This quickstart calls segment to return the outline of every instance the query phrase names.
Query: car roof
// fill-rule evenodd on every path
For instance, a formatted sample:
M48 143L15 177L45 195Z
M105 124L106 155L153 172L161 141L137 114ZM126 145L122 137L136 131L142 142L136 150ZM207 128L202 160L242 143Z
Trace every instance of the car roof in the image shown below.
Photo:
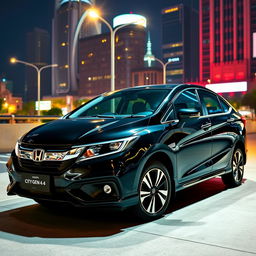
M204 87L199 85L189 84L157 84L153 85L144 85L132 87L130 87L122 90L128 90L145 89L166 89L173 90L175 88L182 90L182 89L189 88L206 88Z

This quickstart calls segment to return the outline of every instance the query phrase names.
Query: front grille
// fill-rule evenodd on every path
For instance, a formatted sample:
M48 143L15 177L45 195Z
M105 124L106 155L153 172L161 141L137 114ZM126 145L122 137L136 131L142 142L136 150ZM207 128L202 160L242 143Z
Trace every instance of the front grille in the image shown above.
M36 173L51 174L60 174L66 170L71 167L71 166L75 161L75 159L63 161L51 161L35 162L32 160L18 158L18 163L20 167L23 171Z
M72 145L70 144L65 144L61 145L57 144L56 145L52 144L53 145L46 144L48 145L44 144L36 144L26 143L22 142L20 146L23 148L31 149L31 150L40 148L41 149L50 150L61 151L65 151L70 150L70 149Z
M65 152L66 152L71 149L71 145L51 145L35 144L21 143L20 148L19 146L20 154L21 154L19 158L17 158L16 165L20 171L36 173L49 174L54 174L58 175L64 172L65 171L73 165L76 160L76 157L73 158L68 160L47 160L47 159L39 162L32 160L33 156L32 155L33 150L37 149L41 149L45 150L45 154L56 153L62 154L62 152L65 156Z

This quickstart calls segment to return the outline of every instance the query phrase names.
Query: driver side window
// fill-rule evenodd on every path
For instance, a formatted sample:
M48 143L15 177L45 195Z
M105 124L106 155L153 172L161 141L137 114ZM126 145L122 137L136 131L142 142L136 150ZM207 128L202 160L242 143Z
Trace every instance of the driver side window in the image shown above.
M174 102L173 107L170 109L168 114L166 120L167 121L173 120L178 118L178 111L181 109L195 109L202 114L201 106L199 101L195 90L193 89L189 90L187 90L183 92L178 96Z
M202 114L200 102L199 101L195 90L194 89L192 90L187 90L181 93L174 102L174 109L177 117L177 115L180 109L195 109Z

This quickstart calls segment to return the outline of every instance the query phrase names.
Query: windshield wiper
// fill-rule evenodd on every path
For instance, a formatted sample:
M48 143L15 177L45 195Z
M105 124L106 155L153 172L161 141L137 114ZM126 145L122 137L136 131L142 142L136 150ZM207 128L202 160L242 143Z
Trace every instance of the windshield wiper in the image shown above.
M129 115L122 117L125 118L133 118L142 117L146 117L146 115L141 115L131 114L133 115Z
M117 118L113 115L94 115L92 116L91 117L107 118Z

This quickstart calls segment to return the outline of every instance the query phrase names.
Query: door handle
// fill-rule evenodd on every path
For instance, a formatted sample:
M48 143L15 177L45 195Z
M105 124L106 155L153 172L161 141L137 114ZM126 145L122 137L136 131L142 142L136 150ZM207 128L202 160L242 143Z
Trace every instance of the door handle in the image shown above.
M229 123L231 123L235 121L235 118L228 118L227 121Z
M212 125L211 123L206 123L202 125L201 128L205 130L209 129Z

